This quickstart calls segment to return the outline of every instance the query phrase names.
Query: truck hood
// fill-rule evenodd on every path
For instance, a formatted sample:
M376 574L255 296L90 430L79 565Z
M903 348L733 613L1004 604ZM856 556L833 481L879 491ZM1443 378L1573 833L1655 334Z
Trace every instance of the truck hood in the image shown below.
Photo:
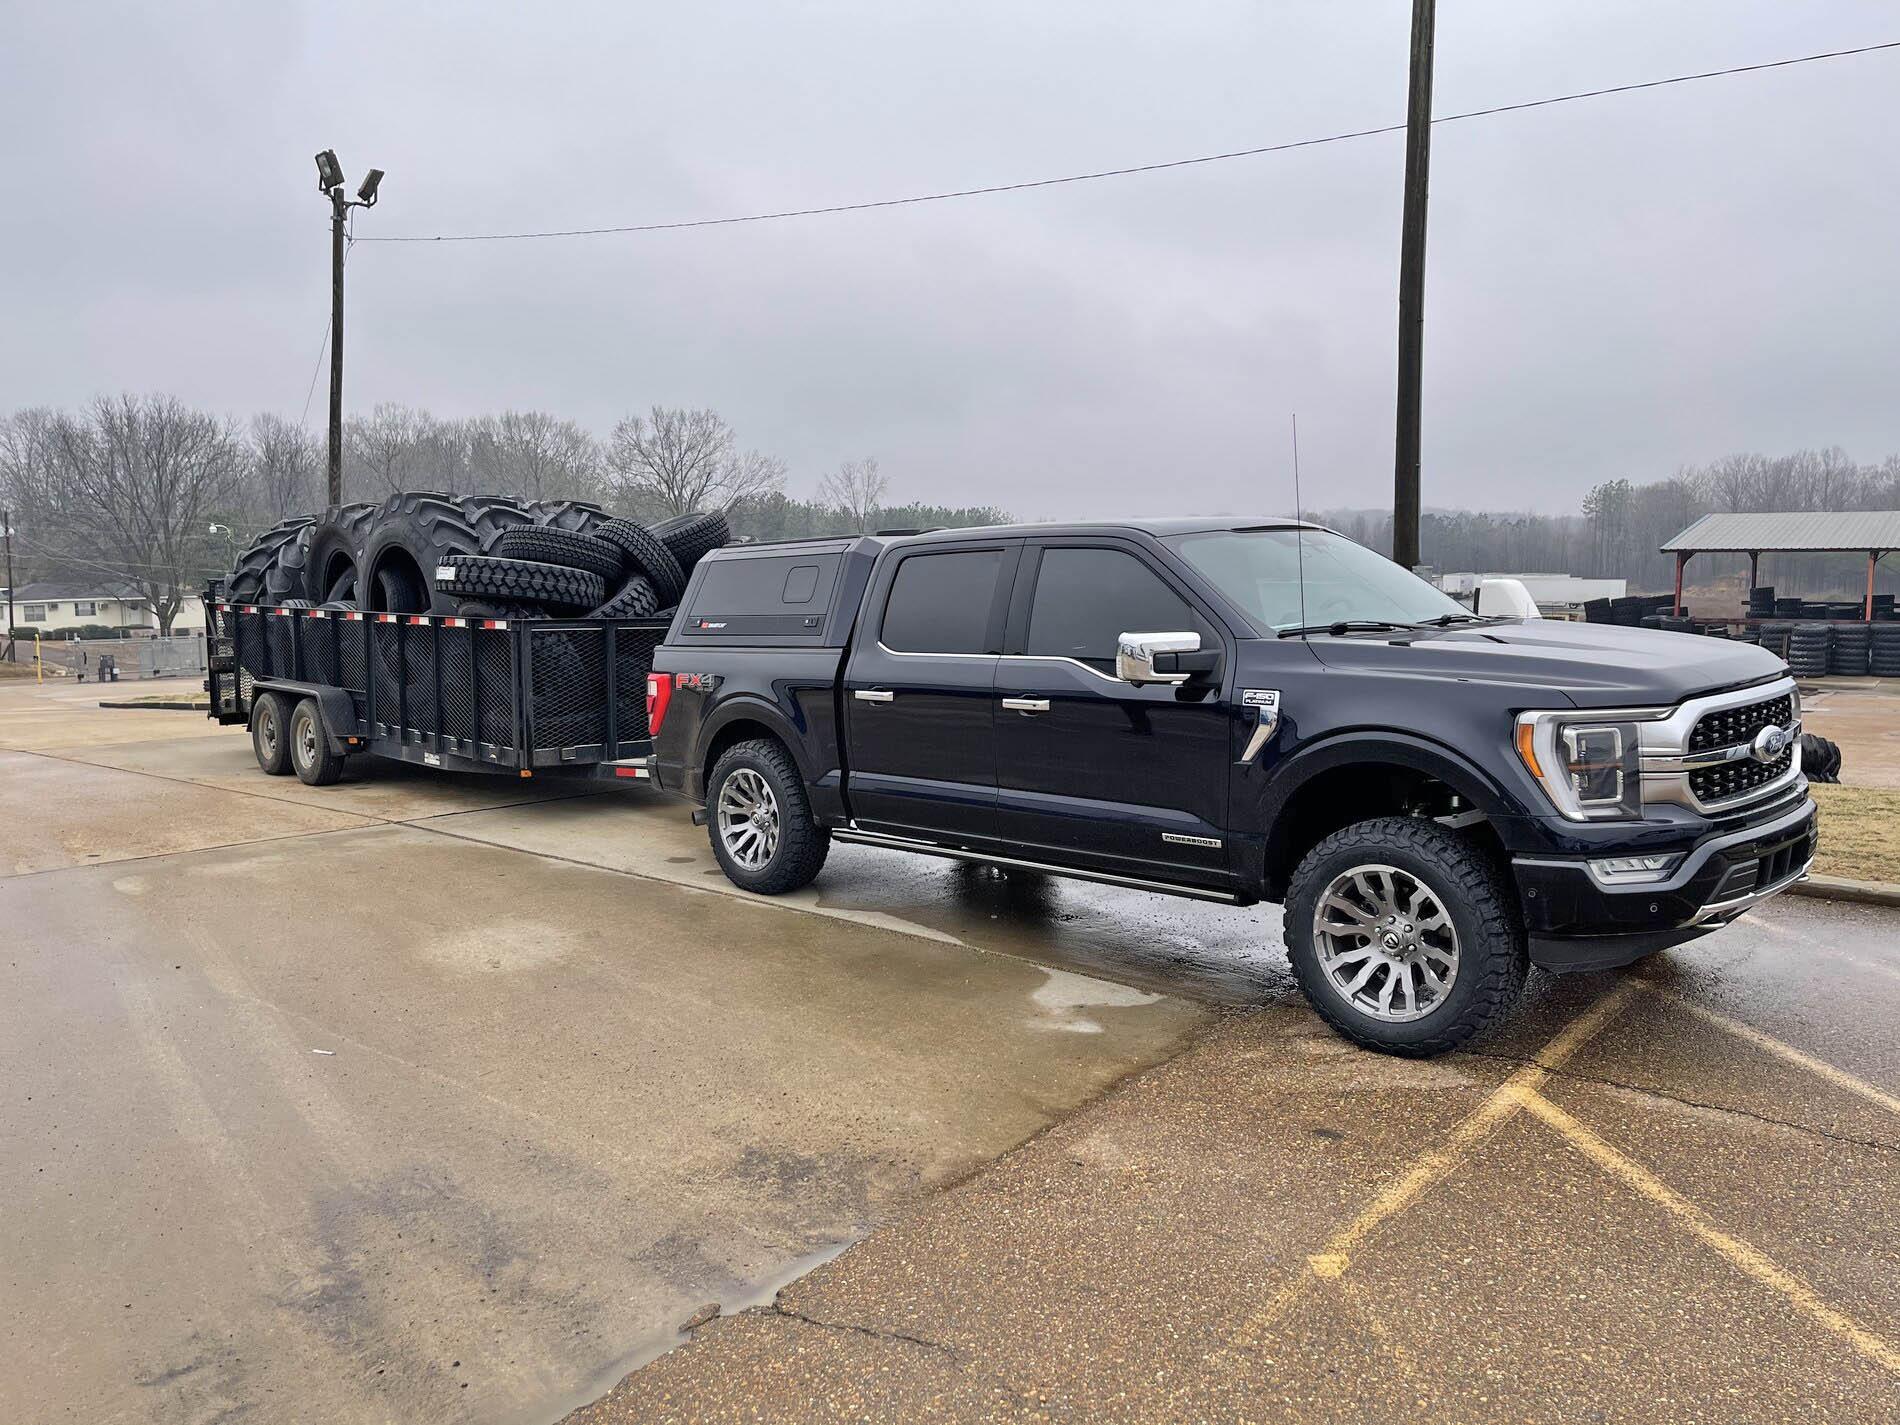
M1308 641L1313 654L1332 671L1489 683L1525 691L1527 705L1557 701L1553 693L1579 707L1672 705L1692 696L1766 680L1787 673L1784 661L1754 645L1707 636L1614 626L1539 619L1386 634L1316 635Z

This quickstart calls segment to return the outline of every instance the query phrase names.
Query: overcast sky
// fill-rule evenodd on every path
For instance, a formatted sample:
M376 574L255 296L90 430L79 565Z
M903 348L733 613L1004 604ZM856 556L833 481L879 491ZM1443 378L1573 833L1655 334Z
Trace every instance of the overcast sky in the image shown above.
M357 236L498 231L665 221L886 197L1176 158L1403 121L1408 3L918 3L460 4L0 0L0 145L9 193L0 232L0 409L156 389L233 414L302 411L328 312L328 233L310 155L333 145L353 183L374 163L390 175ZM1145 176L875 212L661 234L468 244L357 244L349 266L347 408L395 400L447 415L541 407L598 428L653 403L714 405L751 444L786 458L796 494L844 459L877 455L899 499L1002 504L1022 516L1288 509L1287 414L1298 411L1308 505L1379 505L1390 498L1402 137L1392 135ZM1427 504L1570 510L1599 478L1650 479L1727 452L1839 444L1864 461L1900 450L1899 51L1440 126L1434 135L1423 436ZM1752 0L1442 0L1436 112L1900 38L1893 5Z

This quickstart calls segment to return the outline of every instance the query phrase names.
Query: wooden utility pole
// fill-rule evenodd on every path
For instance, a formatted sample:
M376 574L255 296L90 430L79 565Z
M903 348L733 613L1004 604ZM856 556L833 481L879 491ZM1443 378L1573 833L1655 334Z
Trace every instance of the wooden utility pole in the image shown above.
M1398 378L1392 559L1408 569L1420 562L1422 352L1435 10L1435 0L1413 0L1399 291Z

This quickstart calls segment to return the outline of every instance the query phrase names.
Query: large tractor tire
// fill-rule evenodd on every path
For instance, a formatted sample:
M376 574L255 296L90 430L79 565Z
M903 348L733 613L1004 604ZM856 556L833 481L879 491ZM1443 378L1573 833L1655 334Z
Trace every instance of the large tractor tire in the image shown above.
M452 555L477 553L485 542L493 542L508 528L533 522L533 518L519 503L499 497L458 497L431 492L404 492L389 497L369 518L369 530L358 561L358 603L366 610L383 612L453 614L461 596L435 589L434 571Z
M307 559L313 521L307 515L284 520L261 535L238 557L231 574L224 582L226 596L236 603L277 604L287 597L310 598L311 594L306 579Z
M377 506L367 501L329 507L317 517L310 535L307 565L311 597L326 603L358 599L358 566Z

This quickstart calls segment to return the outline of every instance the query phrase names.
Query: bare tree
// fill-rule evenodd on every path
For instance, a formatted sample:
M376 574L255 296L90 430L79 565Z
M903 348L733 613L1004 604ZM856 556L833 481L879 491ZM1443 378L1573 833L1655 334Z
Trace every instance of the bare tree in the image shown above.
M51 422L51 501L57 518L49 530L64 563L134 588L150 605L166 635L189 588L216 563L209 550L208 527L213 515L233 500L247 461L243 444L233 427L207 413L192 411L168 396L101 398L81 416L56 415Z
M378 499L395 492L407 490L461 491L469 484L469 434L463 423L439 421L429 412L391 403L378 403L367 417L354 417L345 424L344 439L345 488L356 497Z
M323 453L309 432L272 412L254 416L250 426L248 445L249 459L242 502L247 510L266 516L272 523L295 514L307 513L321 502L320 472Z
M496 416L485 416L467 423L470 468L474 486L486 492L510 495L525 499L598 499L605 493L601 451L593 436L577 424L539 411L509 412Z
M861 460L844 462L837 472L820 481L819 496L821 502L836 508L849 518L857 529L862 530L872 522L872 517L880 507L889 482L881 473L876 457L867 457Z
M781 488L786 474L783 462L758 452L738 452L732 428L713 410L655 406L647 416L631 416L617 423L606 455L613 485L626 501L661 516L728 509L736 502Z

